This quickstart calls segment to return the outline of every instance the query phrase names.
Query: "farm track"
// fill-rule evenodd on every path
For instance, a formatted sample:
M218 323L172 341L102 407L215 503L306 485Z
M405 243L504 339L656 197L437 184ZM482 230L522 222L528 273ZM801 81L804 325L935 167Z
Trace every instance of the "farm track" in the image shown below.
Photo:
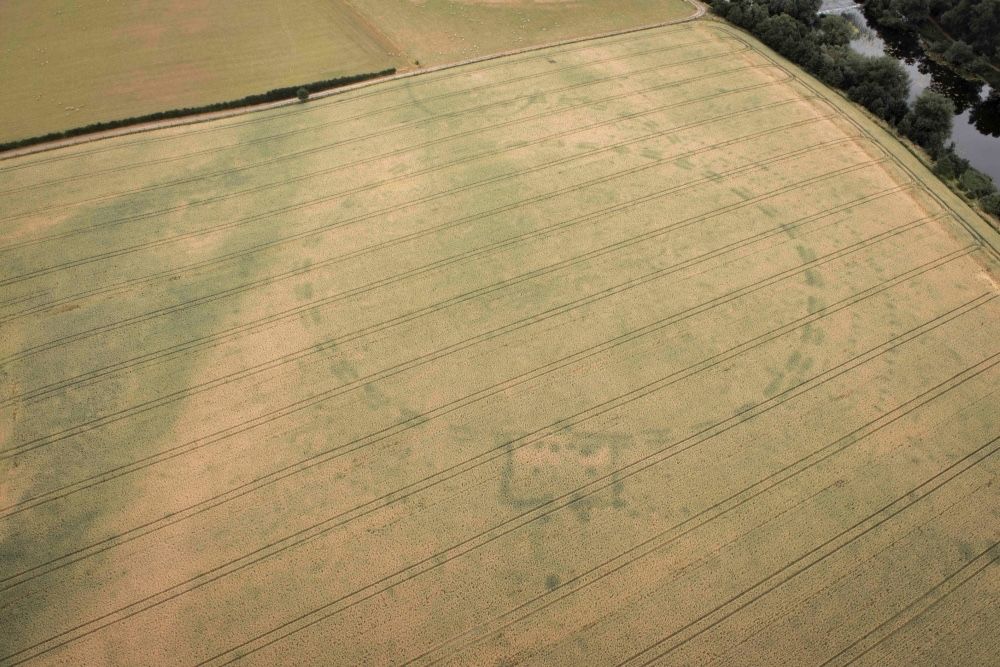
M926 635L955 663L970 661L989 614L972 582L995 587L1000 525L996 523L998 365L995 241L881 135L752 42L718 27L694 24L469 66L479 79L462 89L464 69L366 88L303 107L13 162L4 173L40 164L39 182L21 182L4 197L54 193L15 224L0 324L10 336L0 352L0 463L9 482L0 487L1 624L0 649L0 663L170 660L202 665L315 661L483 664L507 658L539 664L729 664L735 657L840 664L890 655L920 663ZM227 138L307 114L333 143L310 147L309 127L251 139L247 147L281 140L282 153L226 171L198 158L236 146L191 148L191 136ZM410 113L411 104L472 100L473 106L372 131L374 113ZM531 85L544 94L527 120L508 98L480 105L479 95L505 85ZM635 58L664 51L730 46L733 69L717 70L718 54L654 66ZM122 216L117 201L175 190L181 201ZM86 179L112 188L90 200L56 187ZM221 187L210 202L180 189L205 178ZM582 58L543 72L523 71L562 51ZM612 96L585 87L601 76L617 88ZM61 212L101 202L91 215L64 217ZM265 183L243 180L266 166ZM876 574L896 563L898 580ZM556 90L576 91L569 108ZM74 160L98 169L73 174ZM147 152L169 147L161 164Z

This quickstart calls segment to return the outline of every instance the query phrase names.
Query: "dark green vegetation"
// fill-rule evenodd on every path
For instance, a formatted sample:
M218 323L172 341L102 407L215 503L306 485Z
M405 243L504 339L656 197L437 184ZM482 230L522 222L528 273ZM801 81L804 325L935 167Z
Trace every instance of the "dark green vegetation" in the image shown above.
M995 84L1000 81L1000 0L863 0L867 17L881 26L891 29L918 32L923 36L927 50L940 55L944 61L956 69L982 78Z
M909 77L899 62L889 56L871 57L857 53L848 47L852 31L851 25L839 15L818 16L821 0L713 0L712 7L714 12L731 22L752 32L764 42L829 85L844 91L851 100L860 104L927 151L932 160L946 159L946 164L934 169L939 176L954 182L973 200L982 199L997 191L988 175L970 169L969 163L956 155L953 146L944 146L950 132L954 110L950 100L935 92L926 91L918 97L912 109L908 105ZM996 215L995 200L991 199L980 206L985 212Z
M90 134L118 128L163 120L176 119L206 113L296 98L303 102L312 93L319 92L393 74L395 67L378 72L364 73L295 86L287 86L233 100L209 104L197 107L167 110L140 116L96 123L81 127L8 142L0 144L0 151L10 150L57 140Z
M837 15L820 17L817 12L822 0L713 0L712 10L731 22L752 32L766 44L833 87L844 90L850 98L891 124L899 123L907 113L908 75L896 61L888 57L867 57L853 51L847 46L853 31L848 21Z

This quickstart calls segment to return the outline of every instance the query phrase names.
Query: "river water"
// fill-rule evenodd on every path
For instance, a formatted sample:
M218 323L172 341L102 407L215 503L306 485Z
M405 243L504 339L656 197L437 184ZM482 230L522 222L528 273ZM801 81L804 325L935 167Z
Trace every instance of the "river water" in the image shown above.
M888 31L870 25L864 16L862 8L850 0L824 0L820 12L841 13L860 29L860 35L851 42L851 47L861 53L875 56L888 55L896 59L904 66L910 77L910 101L928 87L949 97L955 105L956 111L951 138L959 155L969 160L974 167L988 174L1000 186L1000 93L991 95L991 89L987 84L968 81L928 58L915 37Z

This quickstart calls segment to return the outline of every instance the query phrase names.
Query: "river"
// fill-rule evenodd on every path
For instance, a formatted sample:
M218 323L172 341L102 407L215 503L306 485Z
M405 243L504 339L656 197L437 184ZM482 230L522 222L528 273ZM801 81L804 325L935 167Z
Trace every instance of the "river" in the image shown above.
M820 13L841 13L860 29L860 34L850 43L853 50L868 55L888 55L896 59L904 66L910 77L910 102L927 87L950 97L956 108L951 139L955 143L957 152L976 168L988 174L1000 186L1000 94L992 94L988 84L968 81L930 59L924 53L919 42L914 36L881 29L868 23L861 7L850 0L824 0Z

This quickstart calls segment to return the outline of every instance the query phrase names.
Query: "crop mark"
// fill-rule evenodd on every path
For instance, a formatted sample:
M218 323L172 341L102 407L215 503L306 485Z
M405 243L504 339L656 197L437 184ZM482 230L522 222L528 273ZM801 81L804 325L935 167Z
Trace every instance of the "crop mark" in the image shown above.
M377 244L282 273L275 276L270 276L155 311L155 316L160 317L198 306L264 286L272 285L280 280L305 275L341 262L380 250L465 223L468 218L461 218L457 221L448 221L429 230L421 230L390 241ZM125 368L133 368L137 365L162 359L164 354L171 353L180 346L175 345L168 349L144 354L141 362L134 358L66 380L59 381L0 401L0 406L12 404L18 401L33 401L66 389L83 387L95 379ZM688 155L709 151L810 123L820 119L810 119L708 146L683 154ZM546 199L570 192L574 192L583 187L604 182L657 165L647 165L597 178L545 194ZM315 299L299 305L315 309L319 300ZM342 294L325 297L335 300L346 298ZM665 163L676 162L679 157L661 160ZM393 277L393 282L403 279L400 273ZM205 337L218 340L218 333ZM182 343L183 349L191 349L187 343Z
M779 394L658 450L522 513L348 594L341 596L214 657L209 662L238 651L246 655L378 595L386 590L443 565L557 511L637 474L763 414L834 379L991 302L999 296L987 292L801 382ZM313 540L338 526L408 498L491 461L506 456L509 450L527 446L565 429L588 421L657 392L682 380L684 371L678 371L570 416L488 451L470 466L465 462L449 467L366 504L375 506L332 525L326 525L357 510L349 510L250 553L136 602L64 631L3 658L18 658L12 665L29 660L150 609L291 548ZM819 317L808 315L697 364L702 368L687 370L689 377L767 343ZM243 652L253 643L252 650Z

